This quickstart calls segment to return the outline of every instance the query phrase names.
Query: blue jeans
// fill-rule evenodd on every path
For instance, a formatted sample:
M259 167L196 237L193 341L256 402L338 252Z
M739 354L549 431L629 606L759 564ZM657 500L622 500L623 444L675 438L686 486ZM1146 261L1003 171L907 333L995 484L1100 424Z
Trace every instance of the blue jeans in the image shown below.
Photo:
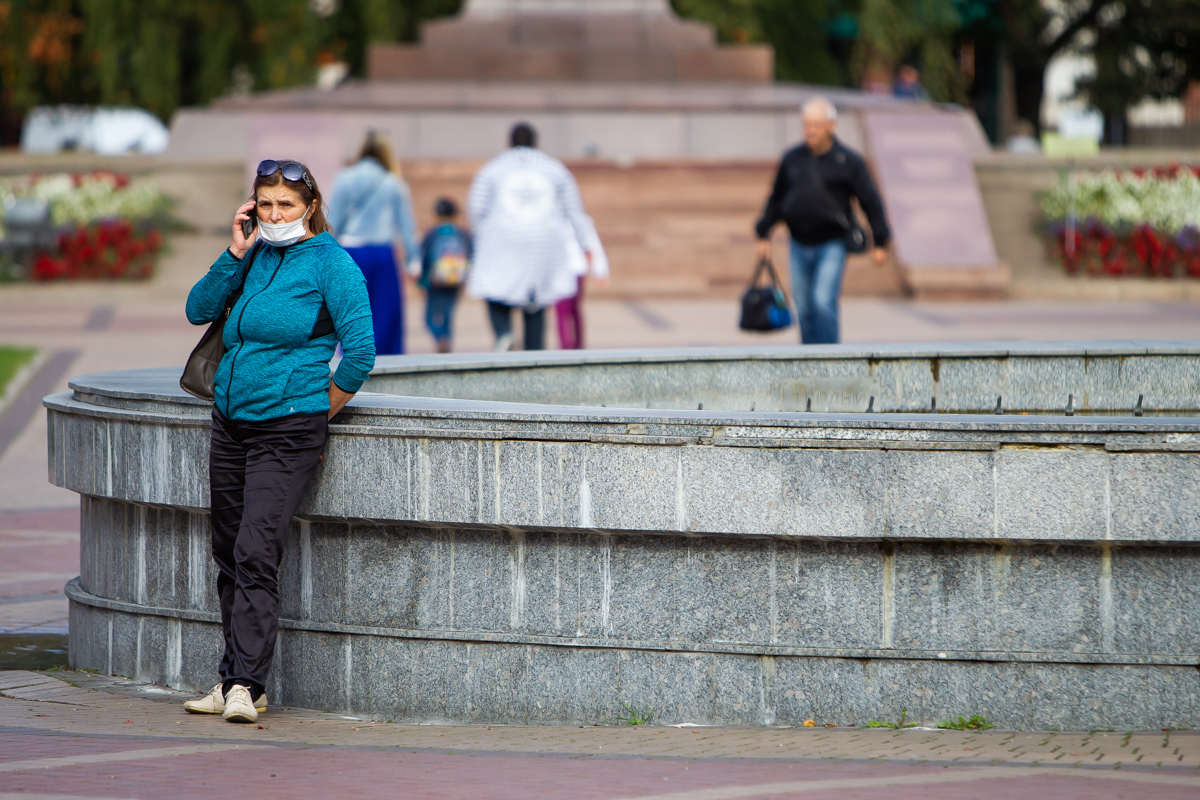
M846 244L841 238L816 245L803 245L791 239L792 288L796 306L802 344L816 344L837 343L839 339L839 299L846 258Z
M426 318L426 325L433 337L438 343L449 342L452 336L452 319L459 292L459 288L452 288L430 287L427 291Z

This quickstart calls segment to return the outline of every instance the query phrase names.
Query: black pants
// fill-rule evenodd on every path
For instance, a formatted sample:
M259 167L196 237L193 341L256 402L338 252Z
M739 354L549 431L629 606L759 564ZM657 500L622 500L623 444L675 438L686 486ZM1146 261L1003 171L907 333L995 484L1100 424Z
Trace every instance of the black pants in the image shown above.
M225 643L220 673L226 692L236 683L248 686L255 701L263 693L274 653L279 615L278 572L288 529L301 497L318 464L327 436L327 414L297 415L260 422L241 422L227 419L214 409L209 463L211 495L212 551L218 570L217 584Z
M545 308L539 308L533 312L527 308L513 306L489 300L488 305L489 318L497 339L512 332L512 311L517 308L521 308L523 314L524 332L524 350L544 350Z

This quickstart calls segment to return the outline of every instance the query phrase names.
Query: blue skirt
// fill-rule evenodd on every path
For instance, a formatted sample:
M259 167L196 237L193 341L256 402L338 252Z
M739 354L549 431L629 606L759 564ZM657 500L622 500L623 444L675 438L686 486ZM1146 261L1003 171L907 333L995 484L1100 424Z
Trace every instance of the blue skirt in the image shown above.
M369 245L344 248L362 271L366 281L373 321L376 353L380 355L402 354L404 350L403 341L403 303L402 284L399 277L393 249L391 245Z

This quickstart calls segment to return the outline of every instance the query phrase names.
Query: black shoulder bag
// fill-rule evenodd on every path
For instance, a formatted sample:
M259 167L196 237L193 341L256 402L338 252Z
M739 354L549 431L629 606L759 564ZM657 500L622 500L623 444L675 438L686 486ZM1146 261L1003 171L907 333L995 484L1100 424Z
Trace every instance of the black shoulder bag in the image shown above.
M179 384L184 391L200 399L210 401L214 400L214 381L217 368L226 351L223 341L223 330L234 306L241 297L245 282L260 248L257 241L247 256L247 263L240 283L226 298L222 313L218 319L212 322L191 353L185 365Z
M854 218L848 219L846 214L842 211L818 172L814 156L809 152L804 160L811 179L834 213L839 224L843 229L847 253L861 253L867 251L868 243L866 233Z

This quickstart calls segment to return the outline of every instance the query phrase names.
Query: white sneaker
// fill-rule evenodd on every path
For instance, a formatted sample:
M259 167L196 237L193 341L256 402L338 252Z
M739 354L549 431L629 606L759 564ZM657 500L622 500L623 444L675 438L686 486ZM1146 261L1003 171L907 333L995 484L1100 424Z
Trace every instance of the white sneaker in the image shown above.
M222 684L218 683L204 698L185 701L184 707L189 713L204 714L223 714L225 707ZM260 713L267 711L267 699L265 693L254 703L254 708Z
M508 333L501 336L497 339L494 347L494 351L499 352L505 352L513 350L515 346L515 337L513 333Z
M251 696L248 688L239 684L233 686L226 696L223 717L227 722L252 723L257 721L258 713L251 700Z

